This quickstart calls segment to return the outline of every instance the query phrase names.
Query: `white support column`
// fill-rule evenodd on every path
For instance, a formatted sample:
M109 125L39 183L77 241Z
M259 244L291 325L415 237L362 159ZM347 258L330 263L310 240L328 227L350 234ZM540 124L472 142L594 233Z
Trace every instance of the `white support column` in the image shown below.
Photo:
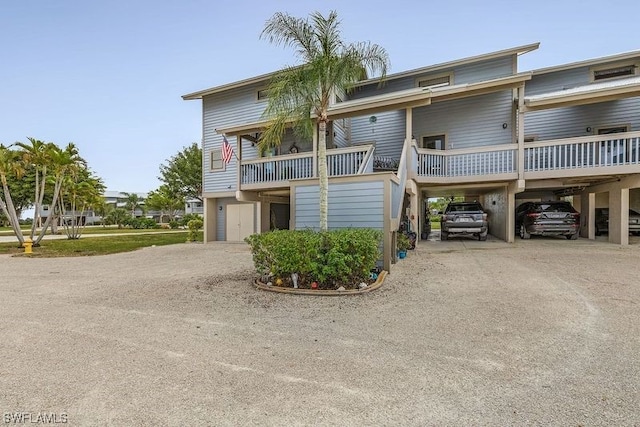
M524 97L525 96L524 85L520 85L517 90L518 96L517 131L518 156L517 159L518 181L518 188L523 192L525 185L524 179L525 159L524 140L525 132Z
M405 139L410 143L413 138L412 125L412 108L408 108L404 111L406 111L405 128Z
M515 195L517 191L518 187L516 183L512 183L507 186L506 191L506 213L505 224L506 230L505 237L506 235L505 241L508 243L514 243L515 239Z
M241 191L241 170L240 159L242 159L242 140L240 135L239 134L236 138L236 147L237 147L235 151L237 158L237 159L232 158L232 161L236 161L237 163L237 180L236 191Z
M629 188L614 188L609 191L609 242L627 246L629 242L628 218L629 214Z
M587 212L587 237L591 240L595 240L595 233L596 229L595 220L596 198L596 193L589 192L586 197L587 203L586 210L584 204L581 207L581 212Z

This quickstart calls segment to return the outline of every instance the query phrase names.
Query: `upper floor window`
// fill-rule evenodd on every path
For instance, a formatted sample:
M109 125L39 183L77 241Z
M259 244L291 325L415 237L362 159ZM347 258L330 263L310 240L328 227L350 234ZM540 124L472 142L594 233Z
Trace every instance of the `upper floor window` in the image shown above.
M258 101L266 100L269 96L268 95L268 89L264 88L266 89L262 89L258 90L256 96Z
M592 71L592 77L593 81L601 81L609 79L630 76L635 76L637 73L637 64L618 64L618 65L603 67L594 68Z
M447 86L451 85L452 81L452 74L447 74L443 75L433 76L417 79L417 86L427 88L436 87Z
M217 148L210 151L210 171L225 171L225 164L222 157L222 148Z

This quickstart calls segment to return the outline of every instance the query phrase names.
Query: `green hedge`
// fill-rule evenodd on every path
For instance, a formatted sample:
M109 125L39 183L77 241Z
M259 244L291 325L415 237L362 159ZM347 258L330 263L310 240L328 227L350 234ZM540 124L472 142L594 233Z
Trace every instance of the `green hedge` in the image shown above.
M306 230L276 230L261 234L255 234L244 239L251 247L255 267L260 274L271 275L277 283L280 278L285 286L291 286L291 274L295 272L299 275L298 283L300 288L310 288L313 281L318 282L320 288L333 290L343 285L346 289L356 287L360 282L369 280L370 270L374 268L381 255L379 249L382 238L381 231L370 229L342 229L322 233Z

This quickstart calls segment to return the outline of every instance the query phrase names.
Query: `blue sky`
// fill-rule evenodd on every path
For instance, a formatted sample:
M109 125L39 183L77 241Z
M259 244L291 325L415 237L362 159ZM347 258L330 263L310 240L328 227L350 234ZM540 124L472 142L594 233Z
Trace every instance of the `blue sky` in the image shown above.
M29 136L63 145L74 141L93 170L104 179L109 190L144 192L158 188L158 166L187 145L201 140L201 102L181 100L180 95L272 71L295 62L292 51L271 45L258 38L266 20L278 10L302 17L314 11L338 10L345 41L372 41L388 49L394 72L541 41L540 49L520 57L520 71L640 49L637 25L640 8L639 1L543 0L525 2L503 1L477 1L435 2L400 0L387 2L363 1L279 1L131 0L125 1L25 0L0 2L0 142L7 144L24 140Z

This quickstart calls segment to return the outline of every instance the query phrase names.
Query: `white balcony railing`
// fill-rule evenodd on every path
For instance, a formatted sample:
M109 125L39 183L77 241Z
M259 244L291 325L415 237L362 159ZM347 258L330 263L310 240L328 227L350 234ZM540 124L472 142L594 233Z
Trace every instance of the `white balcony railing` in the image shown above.
M504 145L455 150L446 150L423 149L412 146L417 160L416 173L419 177L450 178L484 175L508 174L517 172L517 144Z
M313 168L312 153L302 153L298 154L294 154L270 157L246 161L242 161L241 166L241 183L246 184L269 183L294 179L309 178L313 177Z
M250 160L241 162L241 184L246 185L256 184L281 183L295 179L313 178L313 152L276 156ZM368 144L360 146L327 150L327 170L329 176L346 176L372 172L372 160L373 146Z
M553 171L557 170L610 167L636 165L640 164L640 132L631 132L627 133L592 136L566 139L552 140L526 144L525 149L524 168L525 172Z
M371 163L370 171L372 171L371 157L373 150L372 144L352 147L327 150L327 170L329 176L345 176L365 173L367 168L367 164Z

